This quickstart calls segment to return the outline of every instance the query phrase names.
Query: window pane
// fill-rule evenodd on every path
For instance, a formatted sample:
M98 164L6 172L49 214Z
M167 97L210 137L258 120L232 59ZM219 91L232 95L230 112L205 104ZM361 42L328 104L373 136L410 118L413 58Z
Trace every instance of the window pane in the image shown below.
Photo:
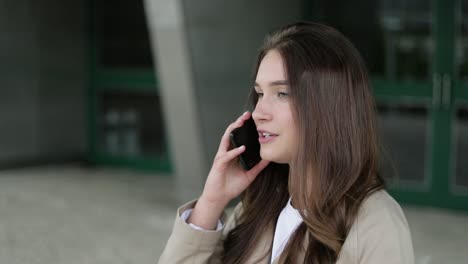
M468 105L458 107L456 114L456 130L455 140L456 158L456 178L455 182L456 186L462 186L468 189Z
M143 0L128 1L118 0L107 2L100 0L96 4L97 24L98 60L101 67L110 68L148 68L152 67L152 59L148 32L143 4Z
M428 108L424 105L419 104L401 103L396 104L386 103L378 103L378 122L381 139L383 147L381 173L387 181L397 183L412 183L420 186L426 182L426 156L428 152L427 144L428 140L427 136L429 113Z
M459 8L459 14L457 17L458 29L456 43L455 56L456 60L456 65L459 72L460 77L464 82L468 81L468 17L467 19L468 13L468 3L465 1L460 1L461 3L461 8Z
M430 80L430 60L433 56L433 38L431 30L431 14L430 1L422 0L405 1L385 0L376 1L372 0L346 1L328 0L314 1L312 13L315 21L321 21L337 28L349 38L364 57L373 76L383 78L387 80L416 79Z
M166 150L165 143L164 127L161 110L160 97L153 94L144 92L106 91L99 94L98 129L98 145L100 151L116 156L144 156L159 157L164 155Z

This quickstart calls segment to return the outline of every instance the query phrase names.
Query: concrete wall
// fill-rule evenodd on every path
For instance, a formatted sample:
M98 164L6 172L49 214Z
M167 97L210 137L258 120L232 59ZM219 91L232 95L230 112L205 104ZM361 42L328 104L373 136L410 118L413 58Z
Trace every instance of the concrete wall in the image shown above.
M86 57L86 1L65 1L0 0L0 79L1 83L0 110L0 165L21 162L65 159L82 156L86 148ZM267 32L280 26L301 19L301 1L246 1L202 1L180 1L185 25L185 36L194 82L193 95L200 129L203 160L206 174L210 166L221 136L227 125L242 112L248 90L251 86L251 71L257 50Z
M56 0L36 1L28 1L0 0L0 150L0 166L19 163L68 159L82 156L86 148L86 65L87 54L85 48L85 1L60 1Z
M190 53L195 85L195 97L198 107L206 159L208 169L210 168L221 137L228 125L242 113L246 102L249 89L253 88L252 81L252 69L259 49L265 36L269 32L287 24L301 20L303 12L302 7L303 1L295 0L290 1L274 0L269 1L265 0L253 1L244 0L228 1L198 0L200 1L182 0L187 33L187 42Z

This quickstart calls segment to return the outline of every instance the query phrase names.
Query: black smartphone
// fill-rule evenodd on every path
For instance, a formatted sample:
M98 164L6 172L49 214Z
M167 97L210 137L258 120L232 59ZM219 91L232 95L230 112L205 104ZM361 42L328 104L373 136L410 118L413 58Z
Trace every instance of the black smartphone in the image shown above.
M243 126L235 129L231 132L230 137L231 143L234 148L239 147L245 145L246 149L239 157L239 161L241 165L245 170L249 170L257 164L261 160L260 153L260 145L258 139L258 134L256 126L254 120L250 118L244 122Z

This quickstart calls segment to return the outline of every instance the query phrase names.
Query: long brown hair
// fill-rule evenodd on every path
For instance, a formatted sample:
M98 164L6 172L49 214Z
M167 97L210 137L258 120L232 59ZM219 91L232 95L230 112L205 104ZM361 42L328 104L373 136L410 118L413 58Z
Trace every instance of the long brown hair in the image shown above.
M320 24L302 22L287 26L267 36L258 56L255 71L255 77L262 59L269 51L276 50L281 54L286 70L289 86L293 115L298 128L298 150L290 167L283 164L270 163L242 195L243 212L237 220L238 225L229 233L224 242L223 263L245 263L262 233L275 226L278 216L290 197L303 218L303 222L291 237L280 258L280 263L336 263L342 246L364 199L374 192L383 188L383 183L378 173L378 141L376 133L375 106L365 64L358 51L343 35L333 28ZM259 99L253 89L250 95L254 106ZM306 238L308 243L304 244Z

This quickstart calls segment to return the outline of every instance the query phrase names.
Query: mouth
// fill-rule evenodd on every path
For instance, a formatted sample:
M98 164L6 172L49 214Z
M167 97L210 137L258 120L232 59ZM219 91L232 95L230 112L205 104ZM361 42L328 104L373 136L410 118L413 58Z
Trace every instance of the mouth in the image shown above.
M280 135L276 134L270 132L258 130L259 138L260 145L261 144L270 142Z

